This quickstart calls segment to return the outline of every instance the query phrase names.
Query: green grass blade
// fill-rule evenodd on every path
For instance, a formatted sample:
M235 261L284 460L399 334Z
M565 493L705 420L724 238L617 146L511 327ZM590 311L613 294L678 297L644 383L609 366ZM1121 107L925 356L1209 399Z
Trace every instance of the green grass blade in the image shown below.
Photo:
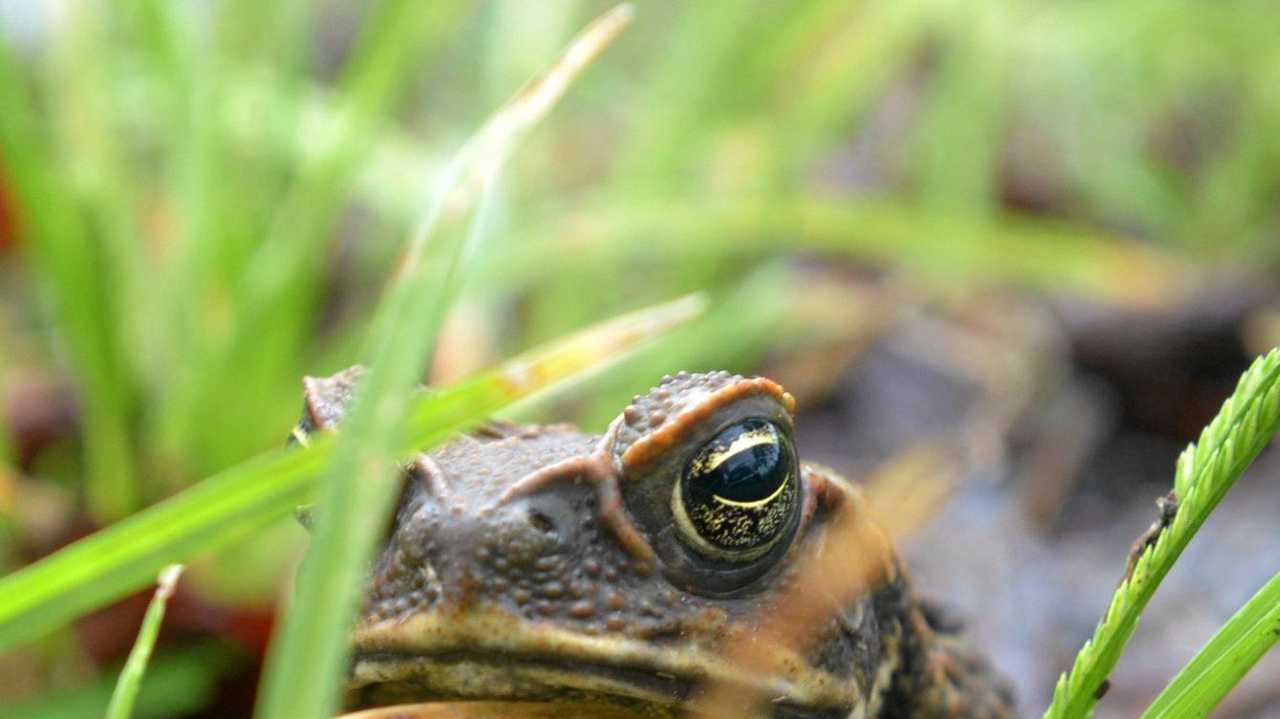
M188 14L191 8L161 0L136 0L121 17L139 50L140 67L158 88L159 106L151 109L161 119L153 140L168 150L159 156L164 180L160 187L176 210L169 250L158 255L155 279L151 284L147 311L155 315L148 323L152 328L147 355L148 372L162 377L181 369L194 358L206 355L210 341L207 319L211 260L228 241L233 214L225 199L234 183L221 182L232 164L224 143L227 133L214 122L219 104L219 89L225 63L219 58L212 59L203 41L203 26ZM164 392L162 399L175 393ZM181 379L173 384L184 386Z
M127 352L122 349L142 347L151 307L142 293L148 276L137 212L138 177L126 159L118 100L107 90L115 83L119 47L112 41L105 9L87 4L61 27L55 53L52 109L65 155L76 158L75 171L66 175L82 198L92 229L91 243L100 243L97 272L102 278L102 292L111 300L97 309L105 329L104 340L118 357L114 361L114 414L127 418L137 413L139 358L149 354L144 351ZM131 463L99 471L91 467L84 474L86 504L91 515L103 522L115 519L136 507L144 493L132 471ZM131 437L124 437L125 448L131 450Z
M12 429L3 413L0 413L0 572L8 571L15 566L18 547L17 521L19 517L17 513L18 508L13 500L17 493L17 484L20 477L16 452L11 436ZM6 367L4 360L0 358L0 378L4 377ZM6 387L4 382L0 380L0 396L5 393Z
M661 60L648 89L649 99L639 102L629 147L619 160L615 183L631 191L687 186L711 148L708 139L713 129L722 124L741 90L735 58L752 45L751 36L769 27L771 17L786 9L758 3L691 3L679 5L679 20L673 27Z
M1116 591L1092 638L1081 649L1070 672L1060 677L1045 719L1083 719L1090 715L1102 685L1112 671L1154 591L1205 520L1261 450L1270 442L1280 425L1280 349L1276 349L1254 362L1213 421L1204 429L1197 443L1189 446L1178 459L1174 485L1179 507L1172 521L1139 556Z
M970 215L986 217L995 209L994 196L1002 114L1006 112L1001 73L1007 64L998 54L996 39L1009 32L1003 21L1004 7L958 5L945 20L949 30L939 66L932 76L926 106L917 122L914 146L915 150L917 195L930 210L959 216Z
M11 425L7 413L0 413L0 491L10 486L11 483L17 481L18 474L17 467L18 458L14 441L14 429ZM0 357L0 396L7 396L8 388L6 380L8 376L8 358ZM7 516L12 509L4 504L0 504L0 516Z
M723 203L671 200L655 203L640 200L621 203L609 200L581 206L552 225L532 227L506 262L492 265L481 279L491 286L508 289L547 281L555 276L598 273L600 268L660 261L674 265L723 263L755 256L774 256L796 251L822 253L864 264L911 272L936 281L1008 284L1039 290L1069 290L1119 303L1166 301L1195 282L1184 256L1124 242L1124 238L1075 223L1041 221L1005 214L977 224L962 216L926 213L907 203L877 200L838 200L786 196L757 201ZM549 256L561 257L554 265L538 260ZM567 239L572 242L573 253L563 251ZM937 233L937 226L947 226L948 233ZM574 227L574 235L566 235L564 227Z
M1174 678L1142 715L1142 719L1180 719L1207 716L1252 667L1280 640L1280 574L1277 574L1236 613Z
M343 201L386 119L424 54L442 43L470 3L459 0L427 4L404 0L386 0L378 5L338 83L341 106L318 142L318 149L298 171L298 180L283 197L261 244L243 262L234 296L236 324L226 338L183 367L172 396L165 402L156 426L167 447L194 447L214 465L240 451L263 429L256 418L229 407L224 411L217 400L229 383L252 394L266 394L297 370L292 364L306 335L334 226L345 206Z
M607 14L582 33L550 72L530 84L491 118L448 168L410 246L404 266L377 309L371 334L372 362L341 433L335 457L324 482L311 551L299 577L298 590L270 654L257 714L268 719L323 718L333 715L345 666L349 628L354 618L366 565L398 487L395 446L404 406L411 400L411 388L429 364L431 347L461 273L459 265L469 241L447 239L460 234L453 226L463 224L497 179L516 143L550 110L572 82L629 22L630 10L624 6Z
M316 476L324 469L332 450L330 439L320 437L305 451L275 450L234 466L122 521L74 543L0 580L0 651L36 637L147 585L165 565L187 560L195 554L235 543L292 513L297 506L307 501ZM544 390L584 372L597 370L609 361L701 313L704 302L696 296L615 318L534 350L467 381L414 400L398 453L402 456L436 446L457 431L483 420L508 404Z
M108 321L116 325L119 347L131 346L141 334L137 326L147 320L143 313L147 309L138 292L147 275L137 214L139 178L126 159L121 108L117 97L108 90L118 84L119 47L111 33L104 8L87 4L82 11L70 14L66 26L61 28L54 66L55 77L53 106L67 155L76 157L78 186L102 236L105 255L119 301Z
M104 719L129 719L132 715L138 692L145 674L164 615L167 602L172 594L183 569L182 565L175 564L167 567L160 573L156 590L145 614L138 636L122 670Z
M114 330L109 325L115 298L108 273L102 270L103 250L85 225L71 182L60 170L55 151L40 128L29 91L10 49L0 40L0 150L14 194L17 230L24 238L33 264L61 337L66 343L79 394L84 443L84 460L89 503L103 520L125 515L135 507L133 454L128 424L129 380Z
M294 506L305 501L312 479L324 465L328 450L322 445L309 452L274 451L255 458L197 484L187 490L74 543L37 562L0 579L0 650L39 636L148 584L165 565L188 559L197 552L218 548L242 539L289 514Z
M896 76L908 71L914 49L928 29L937 3L845 3L840 3L844 17L830 17L824 27L812 28L808 42L801 41L792 46L793 53L775 69L775 96L786 100L778 103L776 124L785 131L778 133L781 159L788 174L799 174L825 151L842 141L851 126L857 123Z

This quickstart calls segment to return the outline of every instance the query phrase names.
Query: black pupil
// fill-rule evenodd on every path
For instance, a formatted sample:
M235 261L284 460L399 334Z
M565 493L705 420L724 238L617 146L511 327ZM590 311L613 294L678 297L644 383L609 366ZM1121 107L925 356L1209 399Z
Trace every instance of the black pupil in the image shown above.
M734 502L755 502L771 496L786 479L790 463L786 447L775 425L765 420L746 420L724 430L705 447L699 458L709 462L718 459L718 463L709 468L695 463L689 489L695 496L708 500L712 494ZM735 449L734 444L745 438L744 446Z

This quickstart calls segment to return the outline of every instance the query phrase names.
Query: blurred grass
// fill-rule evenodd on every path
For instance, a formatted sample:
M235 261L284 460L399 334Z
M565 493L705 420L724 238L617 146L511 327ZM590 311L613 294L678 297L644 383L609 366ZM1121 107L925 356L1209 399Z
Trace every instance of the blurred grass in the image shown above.
M15 198L17 224L34 268L40 278L38 288L59 329L59 337L67 346L80 391L83 429L85 490L89 507L102 519L116 518L136 507L133 444L127 423L132 407L133 378L122 360L123 349L112 329L118 319L110 267L104 262L101 244L89 240L89 230L73 193L77 178L66 176L50 145L52 141L35 111L27 82L9 48L0 48L0 120L0 149Z
M178 386L158 412L157 432L176 454L214 438L207 453L215 464L236 458L216 454L221 446L244 444L225 440L227 434L256 437L270 429L265 424L247 423L237 407L226 413L218 400L224 390L221 379L235 373L238 385L252 396L268 395L290 379L295 367L288 359L297 356L305 340L327 256L325 249L343 206L341 201L377 129L407 77L443 35L464 4L457 2L431 3L429 12L410 0L398 0L377 4L334 88L343 102L327 126L319 127L318 149L298 171L265 228L267 234L259 246L246 246L246 256L230 258L234 266L223 271L238 280L223 299L237 321L202 352L184 352L177 358ZM201 278L180 273L174 286L180 299L202 286ZM192 272L207 271L210 263L197 256L188 261ZM224 242L216 236L205 239L203 251L212 254ZM206 123L214 112L212 107L199 109ZM190 326L190 317L179 317L176 325Z
M171 717L195 712L208 705L215 695L218 681L224 678L237 658L226 647L204 644L156 656L141 686L133 716L139 719ZM0 704L0 719L100 719L116 685L114 673L107 673L98 680L52 691L46 696Z
M1167 305L1212 284L1205 266L1244 265L1261 275L1280 269L1280 216L1272 207L1280 181L1280 48L1274 41L1274 9L1260 2L1010 0L978 6L956 0L747 2L735 3L640 2L629 36L591 72L510 169L486 211L489 241L474 249L462 302L484 344L465 354L471 370L608 315L691 291L709 292L709 316L591 383L590 399L566 405L592 427L667 370L719 367L743 370L815 331L819 313L803 304L803 261L817 257L895 275L937 294L1011 287L1143 307ZM379 296L430 189L427 183L506 92L608 3L589 0L376 1L366 8L307 1L183 3L143 0L117 5L81 0L59 16L40 7L0 15L0 186L15 211L16 249L0 249L0 297L47 351L48 370L72 378L78 408L79 460L70 473L93 522L106 525L277 444L296 416L298 377L329 373L359 358ZM256 579L260 596L271 596L280 578L267 573ZM446 334L440 348L451 356L458 342Z

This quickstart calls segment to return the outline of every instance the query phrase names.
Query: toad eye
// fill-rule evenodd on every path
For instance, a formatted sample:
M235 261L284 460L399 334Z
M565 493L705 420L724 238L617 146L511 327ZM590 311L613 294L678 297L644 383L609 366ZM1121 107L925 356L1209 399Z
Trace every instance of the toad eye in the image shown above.
M783 536L797 507L798 489L795 458L790 439L772 422L762 419L747 419L727 427L705 444L686 464L673 490L672 506L677 525L687 542L700 552L712 558L746 562L762 555Z

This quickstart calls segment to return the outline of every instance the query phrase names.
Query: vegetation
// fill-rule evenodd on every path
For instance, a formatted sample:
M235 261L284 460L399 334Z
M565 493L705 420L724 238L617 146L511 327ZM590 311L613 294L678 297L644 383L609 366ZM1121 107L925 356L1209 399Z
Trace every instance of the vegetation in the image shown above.
M167 602L172 593L181 574L182 565L171 565L160 573L156 591L149 605L136 642L123 668L106 713L107 719L127 719L132 716L138 692L157 638Z
M1168 307L1217 285L1223 268L1280 269L1275 191L1280 181L1280 67L1272 7L1258 2L846 2L637 3L630 30L577 78L563 100L514 92L552 65L577 31L611 7L595 0L381 0L363 9L341 3L83 1L62 16L37 8L0 15L0 390L29 384L46 407L73 396L73 418L35 455L25 449L10 411L0 438L0 647L35 669L0 716L101 716L117 670L89 661L69 622L147 586L167 563L187 563L185 582L214 606L270 606L283 592L307 538L285 520L298 503L320 502L316 547L260 698L262 716L323 716L332 705L340 639L378 515L331 511L390 502L380 478L405 449L429 446L497 411L600 428L626 399L669 370L722 367L749 372L765 357L804 355L855 341L869 320L848 296L833 298L796 268L808 260L881 274L913 308L1006 289L1130 308ZM1177 470L1178 515L1135 565L1073 671L1061 683L1048 717L1086 717L1155 587L1225 491L1275 433L1278 361L1272 354L1255 366ZM1233 618L1151 707L1150 717L1203 716L1276 640L1275 580ZM296 415L300 376L328 374L363 360L377 376L350 435L296 453L279 448ZM168 648L159 644L134 714L157 717L206 707L214 681L245 661L224 647ZM273 686L316 681L315 706L287 709ZM24 565L87 525L96 532L34 564ZM571 376L576 380L536 403L511 404ZM41 512L62 530L54 542L37 542ZM403 389L425 375L437 390L412 399ZM327 608L317 596L345 592Z
M1280 427L1280 348L1254 363L1212 423L1205 428L1198 443L1187 448L1178 461L1167 526L1163 519L1135 550L1130 567L1092 638L1082 649L1070 674L1063 674L1045 719L1089 716L1138 621L1147 602L1199 528L1261 450L1269 444ZM1144 716L1205 716L1270 646L1280 639L1280 622L1275 615L1275 584L1280 581L1280 574L1234 617L1171 684Z

